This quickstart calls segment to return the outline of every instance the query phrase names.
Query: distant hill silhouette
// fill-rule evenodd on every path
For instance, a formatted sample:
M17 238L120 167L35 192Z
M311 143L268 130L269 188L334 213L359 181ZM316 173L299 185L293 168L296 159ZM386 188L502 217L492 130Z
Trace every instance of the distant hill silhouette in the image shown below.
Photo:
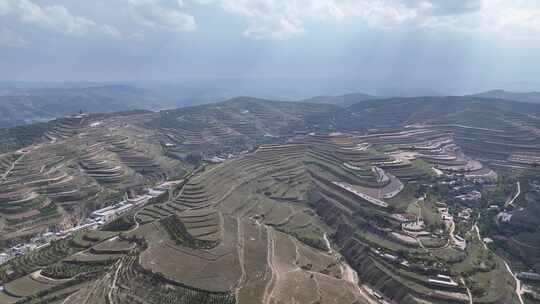
M354 104L337 114L336 120L340 128L347 129L358 129L400 127L411 124L424 123L464 124L466 125L496 128L502 123L507 123L507 118L513 115L527 116L540 114L540 103L530 103L494 98L489 98L470 96L449 96L447 97L422 97L394 98L364 101Z
M349 94L335 96L318 96L311 98L303 100L303 102L316 103L320 103L331 104L340 106L345 107L367 100L379 99L383 97L380 97L368 94L360 93L353 93Z
M488 98L495 98L511 100L523 102L540 103L540 92L514 92L502 90L492 90L488 91L472 95L472 96Z
M102 113L124 111L138 109L158 110L169 107L174 107L174 104L162 100L151 91L124 85L107 85L102 86L75 88L47 88L4 91L0 96L0 127L7 127L39 121L43 121L71 114L79 113L79 111L88 112L98 112Z

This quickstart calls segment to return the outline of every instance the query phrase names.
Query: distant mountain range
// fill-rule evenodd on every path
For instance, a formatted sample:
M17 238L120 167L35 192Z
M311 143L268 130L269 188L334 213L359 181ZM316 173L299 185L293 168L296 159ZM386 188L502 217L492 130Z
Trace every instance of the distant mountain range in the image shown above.
M321 103L331 104L346 107L365 101L372 100L376 100L389 99L391 95L394 98L424 98L424 96L429 97L445 97L444 95L436 94L429 94L414 96L410 96L406 94L402 95L396 94L385 95L386 97L361 93L353 93L349 94L332 96L317 96L312 98L301 100L302 102ZM513 101L532 103L540 103L540 92L514 92L502 90L491 90L488 91L470 95L466 95L462 97L477 97L490 99L501 99Z
M77 113L80 111L94 113L103 113L125 111L136 109L149 110L156 110L175 108L221 101L229 98L226 93L221 97L210 87L206 93L202 90L195 90L187 86L158 85L144 86L116 84L112 85L88 85L84 87L61 85L57 87L34 87L0 86L0 127L9 127L43 121L47 121L55 118ZM335 96L320 96L301 101L311 103L329 104L346 107L359 102L380 98L376 96L360 93Z
M359 129L400 127L413 124L435 123L440 124L461 124L470 126L495 128L508 124L509 112L523 119L535 119L540 113L540 103L529 103L503 99L471 96L450 96L448 97L424 97L392 98L360 102L344 109L335 115L338 129L347 129L352 130Z
M382 97L361 93L353 93L349 94L335 96L318 96L311 98L302 100L302 102L315 103L322 103L336 105L344 107L347 107L360 102L368 100L381 99Z
M187 85L167 85L107 84L66 84L55 87L51 85L41 85L27 86L3 84L0 87L0 128L45 121L80 112L103 113L125 111L137 109L154 111L222 101L229 98L230 92L220 91L210 87L205 90ZM341 95L323 95L297 101L306 103L335 105L350 111L366 107L372 110L379 107L389 107L393 109L396 100L400 100L399 105L395 110L399 112L410 112L399 108L403 106L410 108L419 106L418 101L425 108L427 100L433 101L430 107L450 106L440 102L457 102L456 106L465 106L469 103L477 104L480 98L483 105L494 105L511 110L508 106L516 107L527 110L529 106L512 103L501 103L501 99L526 103L540 103L540 92L519 93L501 90L493 90L472 95L444 99L444 97L425 97L391 98L362 93L353 93ZM367 117L368 121L374 117Z
M540 92L513 92L502 90L492 90L490 91L484 92L472 95L471 96L481 97L488 98L494 98L510 100L533 103L540 103Z
M152 91L123 85L108 85L103 86L80 88L50 88L28 89L1 89L0 94L0 127L6 127L53 119L57 117L83 112L102 113L124 111L136 109L157 110L178 106L173 102L162 99Z

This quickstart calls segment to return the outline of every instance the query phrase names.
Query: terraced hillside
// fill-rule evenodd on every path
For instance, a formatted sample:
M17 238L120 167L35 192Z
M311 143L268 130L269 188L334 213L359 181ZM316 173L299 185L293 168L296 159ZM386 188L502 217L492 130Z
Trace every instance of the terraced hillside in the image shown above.
M478 223L480 235L493 244L491 248L507 260L516 273L538 272L538 234L537 208L534 203L537 195L539 148L539 109L537 104L523 103L492 98L466 97L449 97L445 98L401 98L361 103L350 107L351 113L342 116L340 129L365 130L369 133L379 133L388 128L415 130L429 129L450 134L463 153L489 166L500 177L497 182L485 182L481 180L476 188L482 192L479 204L472 206L478 209ZM533 299L535 290L538 295L537 284L533 281L525 279L518 285L522 294L526 294ZM496 176L488 171L482 169L466 175L472 178L477 177ZM453 173L460 174L459 170L478 166L475 162L469 162ZM470 192L469 196L455 195L464 201L480 195ZM452 188L459 188L463 186L438 187L439 192L447 188L452 192L457 192Z
M478 271L471 268L475 256L486 250L477 246L481 242L467 227L467 221L456 223L441 207L452 202L448 197L430 195L418 197L417 181L424 183L433 179L435 174L448 175L458 171L472 176L481 175L490 176L489 169L479 166L459 152L448 133L435 132L425 129L355 137L362 142L356 149L366 154L374 149L385 149L387 159L371 160L371 165L380 170L374 170L378 187L354 180L348 181L337 175L326 180L317 170L313 172L318 187L313 192L312 203L320 216L335 229L334 240L340 247L345 258L357 271L366 288L378 290L391 300L400 303L422 303L426 301L436 303L468 303L471 299L476 303L504 303L516 301L514 296L499 293L497 289L512 290L512 285L508 283L509 274L505 270L502 260L495 261L483 274L500 281L485 284ZM366 174L366 166L359 162L344 162L345 168ZM472 295L468 293L472 284L478 287ZM448 282L439 283L437 277L444 277ZM394 179L404 184L401 188Z
M538 117L540 108L537 104L525 103L490 98L468 97L447 97L445 98L398 98L385 100L367 101L349 107L350 112L340 114L338 120L340 129L358 130L412 127L419 127L424 128L428 126L453 133L457 143L466 153L479 159L495 163L502 166L530 167L535 164L540 142L539 133L540 121Z
M293 134L295 132L307 132L306 121L323 115L325 120L320 123L328 126L331 122L326 118L327 114L340 109L336 106L311 103L296 103L271 101L245 97L240 97L220 103L183 108L176 110L161 111L158 116L146 122L144 126L157 130L160 135L160 139L170 154L183 156L192 150L214 153L228 153L251 149L258 144L276 142L280 136Z
M302 169L306 147L302 143L288 146L260 148L257 152L218 167L208 168L193 176L180 190L174 199L163 203L149 205L133 213L138 224L136 228L123 233L127 239L145 239L140 251L132 251L116 262L99 278L66 299L66 303L75 303L87 298L94 302L124 303L129 301L159 303L173 301L181 303L255 303L260 302L287 303L309 299L323 303L337 302L365 303L365 294L354 285L354 277L344 276L345 271L338 253L329 250L324 235L326 227L306 204L308 177ZM118 241L111 239L84 252L65 258L62 266L56 266L41 275L63 271L75 261L87 264L100 259L99 255L113 253L102 249L106 243ZM290 183L289 190L272 193L273 189ZM297 287L292 294L288 288L293 281ZM78 244L82 250L94 244ZM287 156L279 166L281 152ZM231 171L231 167L241 167L241 170ZM83 236L83 241L94 238ZM134 293L126 290L140 290ZM7 296L14 295L8 290Z
M5 232L20 233L10 216L21 216L23 232L39 228L40 223L63 219L100 201L168 180L176 180L154 200L138 205L98 230L82 230L0 265L0 275L4 288L0 293L0 303L130 303L413 303L523 303L521 283L513 274L507 256L481 236L493 235L485 226L489 218L502 219L519 201L521 189L505 203L494 200L512 193L513 188L504 186L510 180L504 170L515 167L529 173L535 162L517 165L511 157L534 159L534 140L526 145L527 138L536 134L535 116L494 107L480 111L479 106L458 104L415 111L390 111L373 103L363 110L352 109L349 114L334 106L262 101L242 98L217 104L152 113L147 112L105 116L79 116L47 124L47 130L32 146L0 156L0 210ZM189 154L203 151L205 160L198 164L186 164ZM44 217L40 210L51 210L55 210L51 219ZM524 190L533 198L533 180ZM496 158L487 152L500 155L502 148L508 157ZM384 124L373 123L382 112ZM318 132L322 128L333 132ZM528 239L522 235L516 241Z
M515 303L512 280L502 261L495 256L486 259L487 269L479 270L474 267L481 257L490 255L475 234L460 228L467 223L446 222L438 212L437 203L429 197L416 198L418 182L428 180L438 171L450 174L455 171L474 173L491 171L462 154L456 146L450 133L423 129L364 136L339 134L306 136L284 145L262 146L255 151L219 165L209 166L194 174L169 201L148 205L131 214L138 225L123 234L128 238L144 239L146 243L143 250L125 255L111 266L104 275L68 298L67 303L90 299L94 302L110 301L114 303L175 301L182 303L277 303L307 302L334 303L376 303L377 299L398 303L468 303L471 298L477 303ZM95 248L81 256L67 259L101 260L96 254L111 253ZM125 290L142 290L143 286L156 289L151 293L126 293ZM466 249L460 247L460 239L468 244Z
M83 116L52 121L47 127L47 132L34 144L13 152L1 155L0 198L0 218L3 240L16 239L55 227L59 228L71 225L69 216L81 217L89 210L107 202L114 197L122 196L126 189L136 188L146 184L165 180L169 177L184 175L181 163L163 156L159 143L145 139L153 135L118 121L97 119Z

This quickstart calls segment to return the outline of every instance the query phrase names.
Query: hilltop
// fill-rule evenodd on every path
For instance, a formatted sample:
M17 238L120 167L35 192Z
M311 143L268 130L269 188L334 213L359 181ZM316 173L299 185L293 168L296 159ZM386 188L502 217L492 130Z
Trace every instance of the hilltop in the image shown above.
M513 92L502 90L493 90L489 91L471 95L476 97L493 98L503 99L524 102L536 103L540 103L540 92Z
M323 103L336 105L344 107L347 107L360 102L368 100L381 99L382 97L361 93L353 93L349 94L333 96L318 96L303 100L301 102L316 103Z
M372 128L405 126L409 124L437 122L445 121L450 122L466 121L473 124L487 124L488 122L475 119L466 113L474 112L479 115L486 115L486 113L494 113L495 117L491 117L490 121L499 117L514 113L520 115L537 115L540 111L540 105L501 99L466 96L449 96L447 97L426 97L394 98L365 101L349 106L342 117L342 128Z

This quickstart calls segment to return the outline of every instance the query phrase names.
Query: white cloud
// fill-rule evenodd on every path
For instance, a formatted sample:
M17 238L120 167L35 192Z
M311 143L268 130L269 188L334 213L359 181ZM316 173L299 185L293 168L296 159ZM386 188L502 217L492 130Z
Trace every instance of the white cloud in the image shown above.
M483 0L402 0L398 1L409 7L414 8L421 11L425 14L434 15L446 16L455 15L460 15L474 12L478 11L482 8L483 4Z
M510 35L517 32L528 36L538 35L540 31L540 9L529 0L191 0L191 2L202 4L219 4L228 12L245 18L248 24L244 34L249 37L256 38L284 39L308 32L305 25L311 22L337 22L348 19L357 21L374 28L392 28L398 26L413 26L430 30L456 30L460 31L497 34L496 31L502 30Z
M246 36L257 38L288 38L305 32L305 23L311 21L323 22L336 21L348 18L355 18L371 26L386 27L402 23L416 17L417 13L415 9L395 1L375 0L219 0L226 11L245 17L248 21L248 27L244 32Z
M26 45L27 43L24 39L9 29L3 28L4 29L0 29L0 47L21 47Z
M174 5L157 0L129 0L132 6L131 9L132 15L135 21L144 26L156 29L163 29L181 32L188 31L192 31L196 29L196 25L195 18L179 9L185 6L184 1L180 0L175 2Z
M5 15L13 16L23 23L30 24L42 28L50 29L70 35L84 35L90 33L100 33L115 37L120 35L119 31L115 28L109 25L100 25L92 20L71 14L64 6L59 5L41 6L29 0L0 0L0 16Z
M425 16L420 23L420 25L430 29L439 30L441 29L446 30L463 32L495 37L498 39L506 38L515 39L536 39L540 34L540 6L530 6L528 1L487 0L483 0L481 8L468 13L456 15L432 16Z
M208 5L220 7L226 12L244 19L246 23L243 32L245 36L256 39L285 39L311 33L311 24L339 23L343 21L360 26L381 29L390 29L398 27L412 27L434 31L456 31L486 35L513 37L535 37L540 34L540 1L534 0L123 0L111 1L110 8L114 10L127 9L131 18L118 12L118 23L124 26L123 34L115 27L105 24L100 24L88 17L75 15L68 10L68 0L56 0L57 5L43 5L37 0L0 0L0 17L8 15L19 22L64 33L70 35L100 34L112 37L122 37L126 38L139 37L144 34L144 28L135 28L127 22L133 22L145 28L178 32L194 31L197 27L196 19L190 12L194 7ZM108 8L110 4L105 0L101 0L102 8ZM200 22L209 22L210 16L201 17Z
M485 8L482 13L482 17L484 20L483 24L490 27L494 31L519 34L532 33L537 37L540 33L540 6L531 6L522 4L518 6L518 3L527 1L516 1L516 4L510 6L506 1L498 0L485 0Z

